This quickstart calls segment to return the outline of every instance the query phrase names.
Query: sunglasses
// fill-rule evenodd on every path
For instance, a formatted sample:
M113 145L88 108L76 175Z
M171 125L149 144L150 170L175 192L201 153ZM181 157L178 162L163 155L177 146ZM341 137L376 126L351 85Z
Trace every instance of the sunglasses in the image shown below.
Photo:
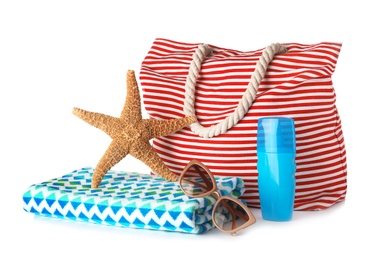
M196 198L212 195L217 200L212 211L212 219L215 226L220 230L235 236L237 232L255 223L256 219L248 207L239 200L229 196L222 196L220 192L217 188L217 185L214 177L210 170L202 163L198 160L194 159L185 167L179 178L179 184L182 191L188 196Z

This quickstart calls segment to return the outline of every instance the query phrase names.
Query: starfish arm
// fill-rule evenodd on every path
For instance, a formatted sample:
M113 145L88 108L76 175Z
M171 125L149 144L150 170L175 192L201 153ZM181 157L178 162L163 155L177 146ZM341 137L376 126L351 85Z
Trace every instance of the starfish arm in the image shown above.
M169 181L177 181L178 177L174 174L171 172L151 146L150 143L139 142L134 144L131 150L131 155L137 159L141 160L141 161L149 167L155 173L159 175Z
M127 94L125 104L123 109L121 115L120 119L127 125L129 124L134 125L141 121L142 117L141 106L141 99L140 94L135 76L135 74L133 70L128 70L127 75Z
M110 169L128 155L130 149L128 144L123 141L119 139L114 139L116 140L113 140L101 159L100 160L97 165L92 177L92 188L97 188L105 175Z
M117 130L115 129L119 129L121 128L121 124L119 119L114 117L99 113L87 111L79 108L73 108L73 114L75 115L89 124L95 127L100 129L106 133L111 137L113 138Z
M150 135L152 138L169 135L182 129L183 128L188 126L196 121L196 117L194 116L190 116L188 117L180 118L176 119L164 120L149 120L149 127Z

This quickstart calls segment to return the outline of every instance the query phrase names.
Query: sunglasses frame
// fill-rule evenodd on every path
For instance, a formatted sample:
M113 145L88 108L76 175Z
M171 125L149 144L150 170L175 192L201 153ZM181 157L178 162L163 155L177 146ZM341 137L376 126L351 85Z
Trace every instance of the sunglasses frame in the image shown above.
M212 218L214 225L220 230L226 233L231 233L231 235L236 235L236 231L237 232L250 226L256 222L256 218L255 217L248 207L239 200L230 196L222 196L217 188L217 184L214 176L208 168L202 163L196 159L192 159L186 166L182 172L179 177L179 184L182 190L187 196L195 198L199 198L208 196L213 195L217 201L213 207ZM202 168L209 177L213 185L212 189L206 192L196 195L187 193L183 188L184 181L188 181L184 177L188 171L191 167L195 167L198 174L202 173L196 167ZM239 206L243 208L247 215L248 219L245 223L238 227L235 227L229 230L226 230L219 226L215 220L215 216L216 208L222 203L230 212L232 216L233 226L237 225L236 224L236 216L242 217L245 215L238 213L235 209L230 207L227 203L227 200L231 201L235 203ZM201 176L204 181L208 179Z

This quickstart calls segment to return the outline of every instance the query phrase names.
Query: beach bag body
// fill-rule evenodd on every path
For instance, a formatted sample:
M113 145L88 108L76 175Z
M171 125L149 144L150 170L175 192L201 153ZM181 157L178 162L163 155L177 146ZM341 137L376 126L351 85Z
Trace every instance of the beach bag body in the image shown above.
M153 147L168 167L174 174L179 175L191 159L198 159L206 165L215 176L234 176L243 178L246 190L241 197L250 207L260 207L257 162L257 123L259 118L271 116L289 117L294 119L296 136L296 186L294 210L319 210L327 208L345 199L347 188L347 176L346 153L340 117L336 105L336 97L331 76L335 69L341 47L340 43L324 42L313 44L287 43L270 45L251 51L241 51L200 43L186 43L158 38L153 43L141 66L140 79L145 108L151 118L158 119L170 119L192 115L196 115L198 122L173 134L153 139Z

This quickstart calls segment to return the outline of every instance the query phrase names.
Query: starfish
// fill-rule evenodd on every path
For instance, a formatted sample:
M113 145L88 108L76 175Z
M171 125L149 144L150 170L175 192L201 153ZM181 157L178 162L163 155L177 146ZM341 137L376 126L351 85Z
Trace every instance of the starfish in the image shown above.
M192 116L174 119L165 120L149 119L143 119L141 111L141 99L134 71L128 69L127 76L127 94L124 107L119 118L99 113L84 110L74 107L72 113L91 125L102 130L112 138L112 141L97 165L92 176L92 188L97 188L105 175L112 167L128 155L130 155L146 164L155 173L169 181L177 181L177 175L173 174L164 163L152 147L149 141L153 138L169 135L191 124L196 121L196 117Z

